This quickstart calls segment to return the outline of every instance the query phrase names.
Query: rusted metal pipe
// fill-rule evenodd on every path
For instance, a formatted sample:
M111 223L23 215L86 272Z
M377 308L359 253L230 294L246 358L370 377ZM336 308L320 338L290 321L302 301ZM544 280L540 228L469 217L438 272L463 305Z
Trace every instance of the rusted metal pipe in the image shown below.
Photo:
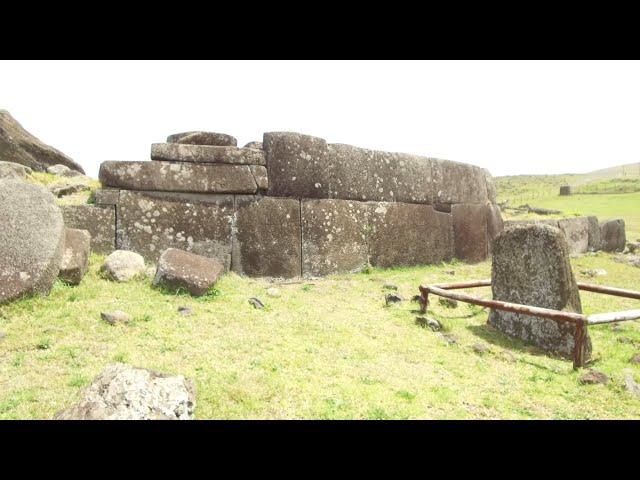
M442 284L437 284L433 286L440 288L444 290L448 290L470 288L483 287L487 286L491 286L491 279L482 279L484 280L479 280L463 282L450 283Z
M640 300L640 292L629 290L611 287L592 284L578 282L577 284L579 289L582 290L622 297L636 299Z
M587 324L592 325L617 322L640 319L640 310L628 310L630 311L610 312L606 313L589 315L587 318Z
M527 314L555 320L566 321L570 321L575 323L586 321L586 316L578 313L561 311L550 309L494 300L487 300L460 293L451 292L434 286L426 285L419 286L423 298L429 293L433 293L440 296L478 305L491 308L508 311L515 313Z

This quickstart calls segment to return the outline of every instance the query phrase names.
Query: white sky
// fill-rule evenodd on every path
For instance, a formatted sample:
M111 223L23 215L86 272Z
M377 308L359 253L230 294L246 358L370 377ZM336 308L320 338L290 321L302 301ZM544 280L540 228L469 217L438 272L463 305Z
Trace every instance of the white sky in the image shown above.
M264 131L288 130L324 137L327 141L383 150L406 152L466 162L488 168L494 175L536 173L579 173L640 160L640 62L516 61L0 61L0 107L8 110L28 131L78 161L91 176L96 176L101 160L149 160L150 143L163 142L168 134L191 130L205 130L233 134L241 146L252 140L261 140Z

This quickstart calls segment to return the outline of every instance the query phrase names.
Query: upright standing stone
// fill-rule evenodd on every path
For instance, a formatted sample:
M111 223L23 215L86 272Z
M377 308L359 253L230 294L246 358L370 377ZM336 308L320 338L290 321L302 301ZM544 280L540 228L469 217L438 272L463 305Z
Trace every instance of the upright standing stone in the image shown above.
M564 235L557 229L542 225L513 226L499 235L493 242L492 287L494 299L514 303L572 312L582 313L579 291L569 261L569 249ZM574 344L575 324L567 321L559 321L494 309L490 313L488 323L510 336L515 337L566 357L572 356ZM591 342L587 333L587 339L584 358L588 360L591 350Z
M64 224L60 208L56 205L54 197L43 187L17 180L0 180L0 304L32 293L48 294L58 274L64 247Z
M588 250L595 251L600 250L601 246L601 237L600 228L597 216L587 216L588 228Z
M558 222L559 227L564 233L569 247L570 253L575 254L587 253L589 242L589 220L585 217L576 217L574 218L570 218L560 219Z
M625 223L623 219L615 219L600 223L601 233L601 242L602 250L609 252L622 251L624 250L626 243Z
M65 241L65 248L60 267L59 277L64 281L73 285L78 285L88 270L91 236L87 230L83 230L66 228Z
M561 186L560 189L560 193L559 191L560 196L567 196L571 195L571 187L569 186Z

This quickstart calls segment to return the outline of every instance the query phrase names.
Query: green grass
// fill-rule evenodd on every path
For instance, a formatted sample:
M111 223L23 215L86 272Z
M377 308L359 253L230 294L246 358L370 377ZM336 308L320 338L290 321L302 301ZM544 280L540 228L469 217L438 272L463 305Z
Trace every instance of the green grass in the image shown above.
M308 283L278 285L281 297L267 297L266 290L274 283L227 274L217 283L215 293L199 299L182 294L176 295L151 287L151 277L120 284L104 279L97 273L103 257L92 255L90 270L80 286L74 287L57 282L49 296L25 299L0 307L0 330L7 335L0 343L0 419L49 418L75 400L79 392L109 363L121 362L196 379L197 394L196 418L438 419L467 418L637 418L640 414L640 402L622 388L623 377L630 372L640 382L640 366L628 363L640 344L640 325L628 321L617 331L606 325L591 329L596 368L612 376L610 385L581 386L569 360L551 358L486 326L487 312L481 308L462 304L456 309L446 309L435 302L429 314L441 321L458 342L450 345L439 334L414 324L418 304L407 301L385 308L383 284L390 282L398 286L400 296L410 300L420 283L486 278L491 274L488 261L477 265L453 264L386 270L371 268L368 274L331 276ZM571 260L578 279L584 279L579 270L603 267L609 274L588 281L635 289L640 283L640 269L614 262L611 256L603 253ZM632 300L582 293L585 313L638 308ZM111 326L100 320L100 311L120 309L127 312L135 319L130 325ZM256 295L267 305L263 310L254 309L247 300ZM474 343L486 343L491 350L481 355L471 349ZM188 307L194 311L189 317L178 314L178 307ZM623 336L638 344L617 342ZM485 288L474 293L490 295ZM442 273L453 268L455 276Z

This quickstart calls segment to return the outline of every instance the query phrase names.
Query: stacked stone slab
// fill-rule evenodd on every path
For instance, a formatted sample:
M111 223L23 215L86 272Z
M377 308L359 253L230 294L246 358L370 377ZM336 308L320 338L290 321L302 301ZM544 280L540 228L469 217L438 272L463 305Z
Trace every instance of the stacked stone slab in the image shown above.
M484 169L459 163L406 154L369 150L341 144L329 144L323 139L295 133L279 132L265 133L263 142L252 142L238 149L236 139L228 135L204 132L187 132L169 136L166 143L151 145L151 162L103 162L99 176L105 189L96 193L95 202L98 207L114 206L117 220L116 248L137 251L150 261L155 261L166 248L175 248L219 259L226 268L245 275L278 277L313 276L359 271L369 265L382 267L439 263L455 256L468 261L482 261L489 255L492 239L502 230L503 225L490 174Z

